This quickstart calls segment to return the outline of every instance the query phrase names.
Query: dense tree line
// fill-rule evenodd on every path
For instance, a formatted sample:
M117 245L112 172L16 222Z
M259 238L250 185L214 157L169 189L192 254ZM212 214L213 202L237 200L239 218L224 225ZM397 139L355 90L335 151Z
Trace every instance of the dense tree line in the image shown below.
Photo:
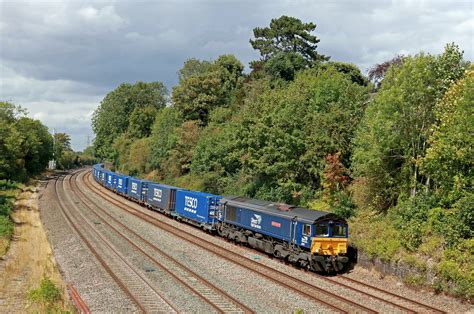
M29 176L37 174L47 167L48 161L52 158L53 146L53 139L46 126L39 121L27 117L25 110L8 102L0 102L0 179L4 179L20 181L25 181Z
M373 67L366 78L355 65L333 61L317 52L318 38L312 33L316 28L316 24L303 22L295 18L283 16L272 20L269 27L255 29L251 45L261 53L261 59L251 62L251 72L245 75L243 65L233 55L223 55L212 61L188 59L179 72L179 84L173 88L169 100L160 82L123 84L106 96L94 114L93 127L97 136L93 147L100 157L111 160L118 171L188 188L223 194L235 194L302 205L335 212L353 220L354 243L366 251L380 257L390 259L411 252L423 252L430 258L437 252L441 286L453 281L461 294L473 296L472 260L464 258L473 248L474 219L473 172L473 69L455 44L448 44L440 56L422 53L412 56L399 56ZM434 242L440 249L429 252Z

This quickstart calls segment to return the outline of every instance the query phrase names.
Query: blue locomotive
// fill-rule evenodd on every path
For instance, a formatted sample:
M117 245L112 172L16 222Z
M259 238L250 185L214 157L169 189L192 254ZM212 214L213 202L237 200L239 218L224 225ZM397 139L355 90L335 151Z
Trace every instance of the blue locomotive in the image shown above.
M208 231L216 233L237 243L246 245L289 262L314 271L323 272L341 271L349 263L348 252L348 226L346 221L331 213L307 209L286 204L258 200L241 197L224 197L207 193L187 190L119 174L104 169L102 164L93 165L93 176L97 182L123 196L147 206L152 209L194 225Z

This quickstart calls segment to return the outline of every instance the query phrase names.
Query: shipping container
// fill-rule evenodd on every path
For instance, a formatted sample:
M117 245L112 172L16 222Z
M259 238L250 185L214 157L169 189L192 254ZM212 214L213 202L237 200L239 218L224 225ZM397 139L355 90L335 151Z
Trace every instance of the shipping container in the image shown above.
M115 173L108 171L106 173L106 179L105 183L106 187L111 188L111 189L114 188L113 184L114 178L113 180L114 174Z
M102 169L103 170L99 170L99 184L100 182L103 186L105 183L105 174L106 174L104 170Z
M115 189L116 191L122 194L127 194L128 188L128 181L130 177L128 176L117 174L116 176L116 180Z
M171 212L175 210L176 192L178 188L171 186L150 182L148 186L147 203L153 208L167 212Z
M176 190L176 212L179 216L184 217L194 222L201 224L206 224L213 226L216 220L216 216L221 196L200 192L185 190Z
M146 199L147 192L148 188L148 184L152 182L145 180L140 179L132 177L131 177L128 179L127 194L127 195L131 197L140 201L145 201Z

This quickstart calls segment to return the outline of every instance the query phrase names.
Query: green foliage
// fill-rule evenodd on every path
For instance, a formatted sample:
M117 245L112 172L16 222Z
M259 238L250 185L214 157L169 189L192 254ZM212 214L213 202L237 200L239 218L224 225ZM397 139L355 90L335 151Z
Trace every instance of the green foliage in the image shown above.
M444 252L443 260L440 262L438 267L440 276L442 280L440 284L443 288L455 294L472 300L474 297L474 240L473 238L461 241L457 247L449 249Z
M189 77L210 71L212 67L212 63L208 61L200 60L193 58L187 60L186 61L183 66L178 72L179 80L181 82L185 80Z
M351 81L355 83L363 86L367 86L368 84L368 79L363 75L358 67L351 63L339 62L332 61L327 63L323 65L324 67L328 66L332 66L333 67L338 71L345 74L349 77Z
M159 169L164 162L168 159L171 149L175 146L177 139L176 130L183 122L180 112L173 107L167 107L159 112L152 127L152 133L150 137L150 164L152 168Z
M128 136L131 138L136 138L138 139L150 136L153 124L157 114L158 110L155 106L148 105L144 107L135 107L131 114L129 119Z
M130 175L141 175L147 173L151 170L149 162L150 158L150 138L143 138L138 140L134 140L132 144L130 145L128 157L127 166Z
M244 108L238 125L233 133L236 147L232 151L238 150L239 157L243 174L253 176L254 182L250 192L251 196L259 196L263 198L299 203L307 188L314 190L321 187L321 174L325 165L324 157L329 154L340 150L343 162L347 162L350 151L350 140L359 120L362 116L367 96L367 89L353 83L344 75L331 68L323 70L309 70L301 73L295 80L286 87L265 92L260 99Z
M285 16L281 16L280 18L272 19L269 27L262 28L258 27L253 30L255 39L250 41L253 48L259 50L263 60L268 60L280 52L286 53L291 52L296 53L309 62L318 61L323 61L329 58L317 53L316 50L319 39L310 33L316 29L315 23L304 23L297 18Z
M172 96L174 107L180 111L186 120L199 120L201 125L207 125L209 113L215 108L228 105L229 101L240 82L242 76L243 66L233 55L223 55L210 64L200 62L201 66L196 65L197 60L191 61L195 68L192 72L189 69L189 59L182 69L185 74L181 74L182 79L179 85L173 88Z
M0 237L10 239L13 234L14 227L13 224L12 220L7 216L0 215Z
M60 307L62 298L60 289L51 281L48 277L44 276L41 281L39 288L29 290L27 294L27 299L39 305L43 311L47 313L52 312L60 312Z
M474 193L470 193L465 196L459 199L453 206L455 210L456 216L455 222L457 227L459 238L470 239L474 237Z
M92 165L97 163L98 161L98 159L96 158L93 146L88 146L83 152L79 152L78 155L78 161L79 165L83 166L86 165Z
M173 177L180 176L189 173L193 154L193 150L196 145L200 135L200 129L198 123L195 121L185 121L176 131L176 142L169 155L169 159L165 161L163 168L167 173Z
M152 108L159 110L165 107L166 103L166 89L161 82L152 82L150 83L138 82L132 85L127 83L122 84L114 90L106 95L99 106L95 111L92 120L92 126L96 136L94 143L94 148L97 156L101 158L113 158L112 144L116 138L126 131L131 123L130 119L133 117L133 135L146 135L152 123L153 119L147 119L143 127L138 125L138 119L142 118L148 114L154 115L156 113ZM135 107L144 109L140 110L135 111Z
M399 196L405 194L415 195L420 185L427 185L428 179L420 174L419 163L424 156L428 145L427 140L431 133L435 121L434 106L448 87L443 83L447 80L459 79L461 74L459 70L465 66L462 55L456 47L447 46L444 54L437 56L421 54L411 57L406 57L402 65L398 67L391 67L383 82L381 89L374 99L369 105L360 128L354 140L355 145L353 157L353 171L356 177L362 177L367 179L368 191L374 194L368 196L369 202L368 206L373 206L381 210L385 210L396 203Z
M330 58L315 52L320 39L310 33L316 29L315 23L304 23L297 18L285 16L281 16L280 18L272 19L269 27L263 28L256 27L253 31L255 40L250 40L252 47L260 51L262 60L250 62L253 70L253 75L264 70L275 82L284 81L292 81L295 77L297 72L311 66L316 65Z
M442 197L445 204L450 205L464 195L464 191L471 191L474 187L474 139L472 135L474 132L474 108L472 104L474 103L474 65L468 70L465 77L452 85L445 94L441 101L437 104L435 109L437 118L439 122L434 128L434 131L429 140L431 147L428 148L426 155L421 161L421 167L425 174L431 178L435 185L437 193Z
M37 174L43 170L47 165L52 156L52 147L53 141L51 136L48 131L47 127L37 120L34 120L24 116L26 111L7 102L0 102L0 179L10 179L24 181L30 176Z
M356 207L352 200L350 196L345 193L341 192L339 192L333 196L331 203L330 203L332 207L332 212L339 216L344 218L347 219L355 215L355 213Z
M71 140L69 135L65 133L55 133L54 136L55 143L54 146L54 156L57 162L57 167L60 169L70 169L76 167L79 163L79 158L77 154L72 150L70 140Z
M15 199L19 192L18 188L20 184L10 181L4 180L0 180L0 240L6 240L6 246L0 246L0 255L3 255L5 253L5 249L8 247L8 243L12 236L14 231L14 224L11 218L11 213L13 209Z
M402 247L400 233L392 222L396 219L394 213L390 212L386 214L378 214L367 211L359 211L356 219L352 220L350 225L351 243L371 257L375 258L379 258L384 261L392 261L399 252Z
M432 199L420 194L415 197L409 199L399 204L397 210L398 216L399 218L396 225L400 232L402 245L409 250L414 251L421 245L423 236L425 232L425 227L429 210L436 202Z
M303 69L307 66L306 60L300 55L295 52L279 52L272 57L265 63L264 68L267 73L275 80L292 81L295 77L297 72Z

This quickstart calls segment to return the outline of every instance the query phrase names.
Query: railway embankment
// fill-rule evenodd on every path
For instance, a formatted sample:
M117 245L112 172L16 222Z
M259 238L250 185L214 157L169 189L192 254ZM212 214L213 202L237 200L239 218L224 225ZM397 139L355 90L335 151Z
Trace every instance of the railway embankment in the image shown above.
M427 290L437 294L447 294L458 298L464 302L472 304L474 295L473 276L474 259L472 252L474 242L470 239L459 239L457 245L448 246L446 239L439 235L438 226L443 222L438 222L434 219L435 215L430 214L426 222L417 225L421 232L419 248L409 250L405 244L409 239L396 227L400 219L394 211L384 215L366 211L351 221L351 241L358 250L358 265L371 271L376 272L382 277L387 276L393 276L406 285L419 290ZM430 211L436 212L436 208Z
M11 183L8 188L3 189L1 194L8 202L3 202L4 208L11 203L11 211L7 212L11 220L11 229L8 235L12 238L3 237L2 257L0 261L0 313L44 312L52 309L61 311L69 308L68 304L63 302L66 292L65 285L57 268L53 254L40 218L39 201L42 196L42 186L34 184L28 186ZM45 294L54 290L54 300L45 298Z

